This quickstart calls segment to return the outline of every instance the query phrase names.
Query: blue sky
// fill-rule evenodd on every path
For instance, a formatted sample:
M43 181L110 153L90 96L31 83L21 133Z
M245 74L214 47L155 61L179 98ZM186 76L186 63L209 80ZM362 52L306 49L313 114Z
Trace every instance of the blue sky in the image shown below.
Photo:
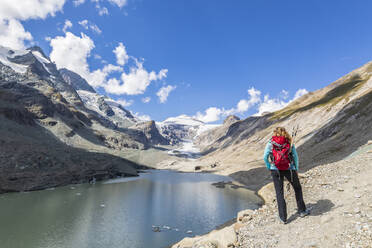
M86 0L77 5L73 1L53 0L57 4L53 7L45 8L45 14L33 14L31 10L22 15L16 12L7 11L8 16L0 11L0 38L2 37L1 28L6 29L6 20L14 19L22 25L25 32L29 32L33 37L24 39L23 43L26 47L32 43L39 45L50 55L54 49L62 49L54 55L57 65L65 65L71 62L63 60L76 60L72 68L81 68L77 53L70 55L60 47L68 44L67 33L70 33L71 41L84 43L89 39L88 45L89 54L84 54L88 68L83 74L90 78L93 71L98 70L102 71L104 66L110 64L119 68L113 69L102 81L95 84L98 92L131 104L127 108L136 113L149 115L153 120L160 121L172 116L184 114L197 117L208 122L221 122L226 115L235 114L243 118L265 110L274 110L283 106L291 100L299 89L311 91L321 88L354 69L371 60L372 35L370 31L372 2L367 0L353 1L318 1L294 1L237 0L233 1L211 0ZM128 87L119 87L131 80L133 88L139 78L131 75L131 69L138 70L138 62L147 73L154 71L154 80L150 80L149 85L135 94L131 93ZM125 48L125 53L129 56L123 65L118 65L116 57L113 51L121 42ZM167 86L173 89L162 103L157 94L161 88ZM117 85L108 90L106 82L113 78L117 80ZM5 0L5 8L14 8L9 0ZM50 44L60 36L58 48ZM44 1L26 0L40 4L39 9L43 7ZM63 28L67 20L71 22L72 27ZM142 101L146 97L152 99L147 104ZM78 23L87 20L85 27ZM122 76L123 72L127 75L123 82Z

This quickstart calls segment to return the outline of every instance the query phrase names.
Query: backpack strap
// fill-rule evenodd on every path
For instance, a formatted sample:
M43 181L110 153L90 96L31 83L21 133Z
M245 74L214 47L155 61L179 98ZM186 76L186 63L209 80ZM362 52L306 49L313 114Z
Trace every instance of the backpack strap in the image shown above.
M272 140L273 141L271 141L273 145L279 147L281 149L287 145L287 143L282 144L284 145L279 144L276 142Z

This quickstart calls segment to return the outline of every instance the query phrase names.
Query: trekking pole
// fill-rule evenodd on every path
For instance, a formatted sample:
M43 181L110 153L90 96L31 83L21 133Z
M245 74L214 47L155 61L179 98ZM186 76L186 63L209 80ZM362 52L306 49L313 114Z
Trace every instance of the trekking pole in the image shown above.
M295 125L294 124L292 131L292 142L290 148L290 152L292 152L292 147L295 143L295 139L297 135L299 128L299 124ZM291 174L291 180L293 183L293 174L292 170L290 170ZM292 158L293 160L293 156L292 154Z

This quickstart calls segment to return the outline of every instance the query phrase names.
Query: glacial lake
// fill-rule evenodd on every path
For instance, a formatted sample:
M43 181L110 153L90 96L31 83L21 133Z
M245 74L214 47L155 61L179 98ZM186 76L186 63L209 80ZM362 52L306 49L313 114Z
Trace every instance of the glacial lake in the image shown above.
M146 173L141 173L140 177L115 179L97 183L93 185L87 184L75 185L39 191L22 193L12 193L0 195L0 248L7 248L136 248L158 248L167 247L187 236L189 237L206 233L236 216L239 211L247 208L256 209L262 201L250 191L243 188L238 188L227 185L223 188L211 184L222 181L231 181L231 178L212 174L200 173L183 173L168 171L150 171ZM159 228L159 233L152 230Z

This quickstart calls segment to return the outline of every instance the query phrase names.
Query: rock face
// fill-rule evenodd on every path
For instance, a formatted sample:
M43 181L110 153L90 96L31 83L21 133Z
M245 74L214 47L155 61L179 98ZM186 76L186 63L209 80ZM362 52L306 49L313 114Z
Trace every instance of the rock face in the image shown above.
M145 135L147 139L151 144L156 145L168 145L169 143L169 141L160 134L156 126L154 121L149 121L145 122L139 123L129 128L142 131Z
M59 72L63 78L65 82L72 86L75 90L83 90L88 91L94 93L96 93L96 91L90 86L86 80L76 73L64 68L63 68L59 70Z
M136 169L143 167L126 159L110 154L118 154L117 151L128 153L135 153L150 146L144 133L139 131L118 128L113 121L88 108L74 88L77 84L83 87L81 82L76 83L73 80L68 84L54 65L37 46L25 51L11 50L0 46L0 192L31 190L80 182L85 182L93 177L100 179L126 175L137 175ZM110 112L108 107L106 112Z
M240 118L234 115L230 115L224 120L223 125L227 125L228 126L238 121L240 121Z

